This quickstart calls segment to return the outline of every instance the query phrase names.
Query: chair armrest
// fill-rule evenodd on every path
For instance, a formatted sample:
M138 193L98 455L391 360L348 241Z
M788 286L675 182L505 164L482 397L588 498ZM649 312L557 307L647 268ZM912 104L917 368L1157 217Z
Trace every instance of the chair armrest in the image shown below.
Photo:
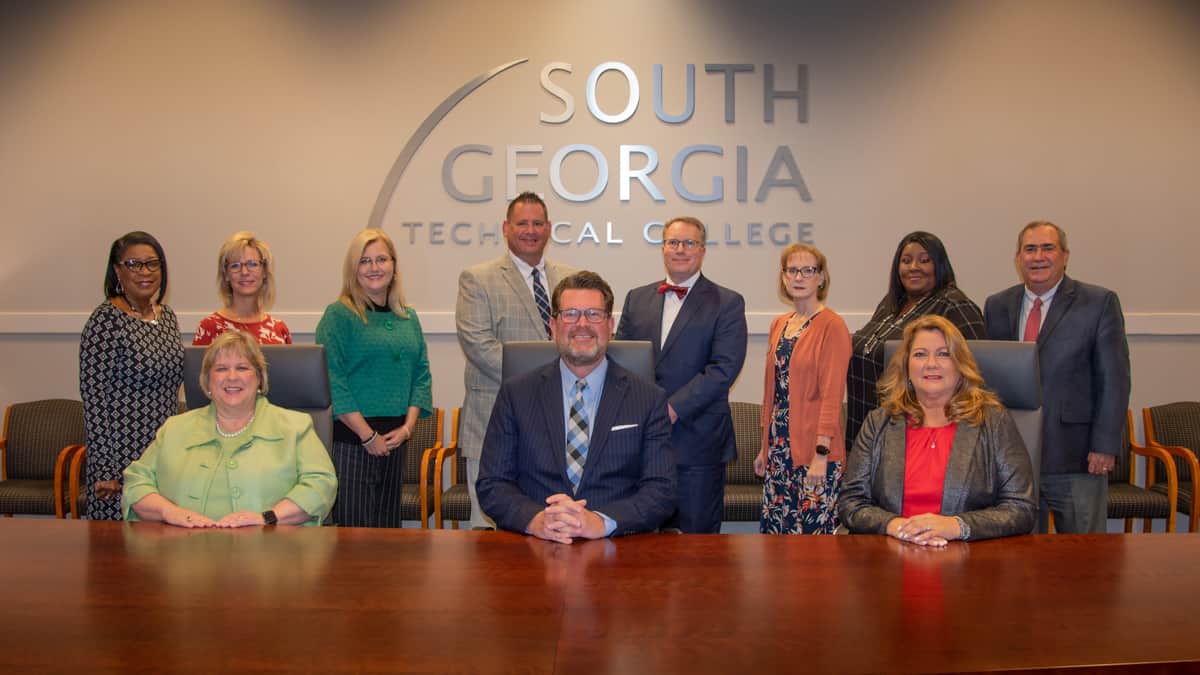
M1185 447L1179 446L1167 446L1152 441L1149 447L1163 450L1171 455L1182 458L1189 467L1194 487L1197 480L1200 480L1200 462L1192 451ZM1200 503L1193 494L1189 516L1189 530L1194 532L1200 513ZM1172 462L1167 462L1170 472L1176 470Z
M1174 532L1178 499L1178 472L1169 452L1161 447L1152 446L1146 447L1131 443L1130 447L1132 455L1142 455L1146 460L1146 475L1145 488L1149 489L1156 482L1156 475L1155 460L1160 460L1165 468L1168 487L1167 495L1169 503L1169 514L1167 520L1167 532ZM1134 484L1134 472L1130 470L1130 483Z
M78 509L78 501L80 493L80 475L85 462L87 449L85 445L80 445L77 452L72 456L69 474L69 498L70 510L72 519L80 519L80 515Z
M65 519L64 502L64 494L69 494L69 467L74 454L80 450L83 446L76 444L64 447L59 453L56 460L53 479L55 506L55 518L60 519Z
M419 502L421 529L428 529L429 507L429 468L431 457L435 451L439 450L441 446L440 440L434 446L424 449L422 453L419 482ZM438 494L435 490L434 498L437 499Z
M433 506L436 529L443 529L444 523L442 506L444 465L447 459L455 460L461 450L456 446L441 448L437 453L434 464L435 468L434 481L435 488ZM457 463L451 466L453 482L457 484Z
M1148 447L1155 449L1160 449L1173 456L1181 457L1190 468L1193 481L1200 479L1200 461L1198 461L1196 456L1190 449L1180 446L1168 446L1155 442L1151 442Z

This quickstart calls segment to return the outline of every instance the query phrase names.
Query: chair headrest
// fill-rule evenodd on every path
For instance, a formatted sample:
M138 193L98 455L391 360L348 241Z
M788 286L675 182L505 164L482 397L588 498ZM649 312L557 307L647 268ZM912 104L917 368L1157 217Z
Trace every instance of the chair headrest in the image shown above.
M1005 406L1011 409L1024 409L1033 410L1041 407L1040 388L1040 374L1036 343L999 340L967 340L968 347L975 359L987 387L998 395ZM888 340L885 345L885 364L890 362L892 355L899 347L900 340Z
M545 365L559 357L556 343L549 341L514 341L504 343L502 347L502 379L506 380L512 377L526 373ZM650 341L632 340L613 340L608 343L607 355L622 367L652 383L655 381L653 347Z
M268 400L279 406L292 409L322 409L332 406L324 346L312 344L296 345L261 345L266 360L269 382ZM185 351L185 362L184 375L185 397L189 410L208 405L209 400L200 387L199 379L205 346L186 346Z

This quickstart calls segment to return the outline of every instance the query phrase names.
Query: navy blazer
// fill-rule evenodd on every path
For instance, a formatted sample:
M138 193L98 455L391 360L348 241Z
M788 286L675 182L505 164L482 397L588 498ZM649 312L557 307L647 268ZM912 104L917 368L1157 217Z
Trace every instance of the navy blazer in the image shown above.
M629 291L625 299L616 338L620 340L650 340L654 350L656 383L667 392L669 403L679 417L672 429L672 443L679 465L708 465L725 463L736 458L736 448L728 394L745 362L748 334L743 297L736 292L718 285L701 275L689 292L665 342L661 338L664 297L657 292L659 281Z
M575 499L586 499L589 510L601 512L617 522L613 536L656 530L675 510L675 464L670 445L670 424L664 392L610 360L594 423L583 473ZM524 532L530 521L546 507L545 498L560 493L571 495L572 485L566 471L566 429L559 359L531 372L503 382L484 437L477 488L481 508L502 529Z
M1117 295L1110 290L1064 277L1054 296L1037 339L1044 414L1041 472L1046 474L1087 473L1087 453L1094 452L1116 455L1121 452L1131 384L1129 353L1122 310ZM990 296L985 303L985 322L990 339L1019 340L1018 331L1025 286L1017 285Z

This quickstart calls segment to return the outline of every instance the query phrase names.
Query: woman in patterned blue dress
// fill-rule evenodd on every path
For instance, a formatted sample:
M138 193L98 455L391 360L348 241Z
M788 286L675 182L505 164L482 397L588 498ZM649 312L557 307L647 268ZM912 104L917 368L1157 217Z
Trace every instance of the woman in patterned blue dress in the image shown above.
M112 242L104 283L105 301L93 311L80 336L80 392L84 407L87 446L86 461L87 518L119 521L122 471L150 445L158 428L176 411L183 372L183 347L175 313L163 303L167 290L168 272L165 254L157 239L146 233L135 230Z
M786 247L781 256L779 296L794 309L774 319L770 329L765 372L762 415L763 445L754 463L756 473L764 478L763 506L760 527L762 533L831 534L838 528L837 501L845 458L845 444L841 410L851 349L850 334L842 317L824 305L830 281L827 259L817 248L803 244Z

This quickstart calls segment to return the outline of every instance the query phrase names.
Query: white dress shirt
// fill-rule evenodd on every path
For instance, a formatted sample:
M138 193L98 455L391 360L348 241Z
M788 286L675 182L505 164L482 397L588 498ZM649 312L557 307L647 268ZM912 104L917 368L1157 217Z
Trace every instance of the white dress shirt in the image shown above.
M1058 283L1043 295L1038 296L1026 286L1022 303L1020 319L1017 334L1017 339L1023 339L1030 312L1036 299L1040 297L1042 302L1041 309L1041 322L1039 326L1039 335L1041 328L1045 326L1051 302L1062 282L1061 278Z
M689 289L688 293L681 299L676 292L664 292L664 302L662 319L660 348L664 345L671 329L681 309L683 304L690 295L690 291L700 276L700 271L677 285L668 278L664 281L672 285L684 287Z

